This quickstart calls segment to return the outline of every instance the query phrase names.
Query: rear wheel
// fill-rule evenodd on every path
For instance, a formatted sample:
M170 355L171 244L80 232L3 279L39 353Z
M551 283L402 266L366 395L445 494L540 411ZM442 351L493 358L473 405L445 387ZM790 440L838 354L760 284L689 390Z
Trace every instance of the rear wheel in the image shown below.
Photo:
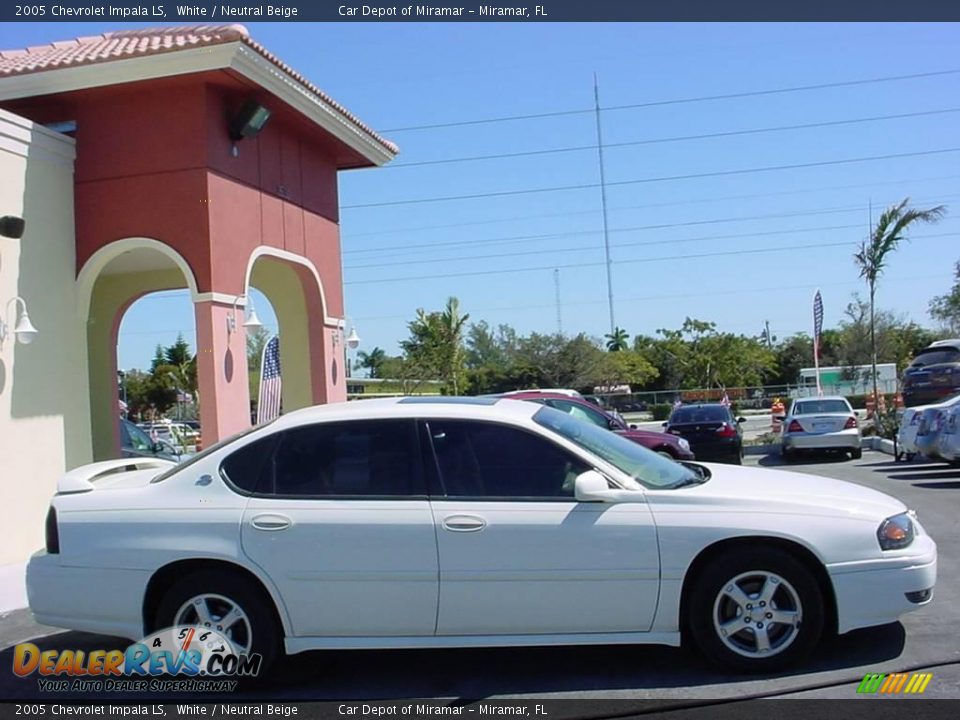
M790 448L785 446L781 446L780 452L782 459L786 462L792 462L795 458L795 451Z
M824 625L824 609L821 591L811 572L801 563L785 552L773 548L725 553L711 562L690 587L688 625L693 639L706 657L716 665L745 672L767 672L797 663L808 655L820 638Z
M862 458L862 448L858 448L851 450L851 457L854 461Z
M223 634L240 653L259 653L262 657L260 676L265 675L279 653L282 631L268 602L249 581L235 573L222 570L213 570L207 572L190 574L175 582L161 599L155 620L155 629L178 626L195 626L209 628Z

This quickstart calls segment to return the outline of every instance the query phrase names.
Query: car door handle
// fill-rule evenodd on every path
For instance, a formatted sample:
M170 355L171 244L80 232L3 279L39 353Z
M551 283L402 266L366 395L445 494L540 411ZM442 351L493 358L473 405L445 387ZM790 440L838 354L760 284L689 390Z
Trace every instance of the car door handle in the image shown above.
M442 522L444 529L454 532L474 532L482 530L487 524L483 518L471 515L454 515L445 518Z
M251 525L256 529L266 531L276 531L288 529L292 524L291 519L285 516L274 514L262 514L254 517L251 521Z

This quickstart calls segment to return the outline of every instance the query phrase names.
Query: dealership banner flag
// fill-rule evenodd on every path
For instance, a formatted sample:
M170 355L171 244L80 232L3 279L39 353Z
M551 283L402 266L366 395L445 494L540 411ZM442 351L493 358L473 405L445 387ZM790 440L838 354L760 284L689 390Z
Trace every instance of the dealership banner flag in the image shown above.
M279 336L273 336L264 347L261 360L261 373L257 413L257 424L268 422L279 416L281 407L281 369L279 351Z
M814 331L813 348L817 393L819 398L823 394L820 382L819 367L820 345L824 312L822 298L819 288L815 295L813 305Z

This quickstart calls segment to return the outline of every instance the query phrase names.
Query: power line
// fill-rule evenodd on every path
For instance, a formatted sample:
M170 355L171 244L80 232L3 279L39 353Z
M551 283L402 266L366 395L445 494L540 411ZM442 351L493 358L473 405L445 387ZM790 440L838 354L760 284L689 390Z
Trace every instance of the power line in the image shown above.
M604 262L591 262L570 264L464 272L376 279L345 282L344 285L355 285L413 281L504 274L510 274L548 270L555 268L562 269L604 266ZM787 247L767 248L748 250L726 251L685 255L662 256L653 258L632 259L620 261L617 265L648 263L672 260L686 260L716 257L803 251L809 249L850 246L850 241L841 242L810 244ZM912 239L922 239L959 236L960 233L943 233L913 237Z
M649 240L634 242L615 243L612 247L621 248L661 245L672 245L713 240L733 240L747 238L779 236L804 233L855 229L861 227L860 223L853 224L759 231L750 233L737 233L657 240ZM511 253L501 253L486 255L464 256L404 261L351 266L346 266L343 270L353 270L406 265L419 265L442 262L454 262L508 258L543 254L544 250L531 250ZM595 252L597 248L586 246L560 248L550 248L550 254L570 252ZM943 222L955 221L959 217L948 217Z
M602 108L603 112L646 108L672 105L763 96L815 90L909 80L958 74L960 69L944 70L913 74L798 86L792 86L743 92L691 97L621 105ZM586 114L594 112L594 108L586 108L527 114L523 114L441 123L436 123L385 129L377 132L384 133L393 133L488 124Z
M912 178L848 185L820 186L799 190L795 189L770 193L755 193L688 200L613 207L612 210L618 211L680 206L737 200L787 196L835 190L860 189L872 187L960 179L960 175L948 175L920 178ZM344 237L351 239L373 235L379 236L391 234L432 230L511 222L530 219L568 217L578 215L595 215L595 209L581 211L541 213L507 217L502 218L402 228L390 228L374 231L355 233L341 227ZM344 250L344 254L369 251L368 249Z
M698 297L727 296L795 290L813 289L817 287L839 287L862 284L859 280L841 282L793 285L781 285L770 287L754 287L694 293L688 292L669 294L623 297L619 298L618 303L631 303L654 300L682 299ZM471 308L471 313L511 311L533 309L541 309L551 307L550 303L535 303L534 304L503 306L493 306L485 308ZM915 282L919 280L939 279L946 280L952 279L952 276L941 274L895 278L892 282ZM358 316L358 321L369 321L403 319L409 316L396 314L398 315ZM606 303L606 298L589 300L567 301L563 304L569 306L600 305Z
M676 175L607 182L606 186L622 186L715 177L731 176L747 174L850 164L875 161L935 155L960 152L960 148L942 148L933 150L839 159L806 163L790 164ZM586 184L525 189L461 195L429 197L349 205L342 206L346 208L368 208L478 199L546 193L564 191L594 189L600 187L600 183L586 183Z
M604 143L604 149L616 148L729 137L849 125L864 123L944 114L960 112L960 108L944 109L859 118L749 129L647 139L614 143ZM572 152L597 150L598 146L594 144L536 150L530 151L450 158L401 163L392 163L378 169L398 169L446 164L537 156Z
M860 223L852 224L756 232L701 236L690 238L638 241L640 242L614 243L614 247L619 248L671 244L678 244L714 240L773 236L811 232L843 230L861 227ZM541 249L509 253L411 260L361 265L345 266L344 270L355 270L406 265L418 265L430 263L481 260L517 257L531 255L542 255L545 251ZM550 248L549 253L554 254L568 252L595 252L598 248L589 246L579 246L562 248ZM597 234L595 230L590 234Z
M398 253L402 256L420 253L442 247L512 244L566 237L597 235L597 229L548 233L508 236L495 238L449 241L368 248L345 252L343 255L375 252L379 253L386 252L386 257L395 257ZM770 219L851 213L866 210L866 205L810 209L802 211L707 219L703 220L620 227L609 230L618 233L645 230L652 230ZM946 195L939 198L936 202L957 197L957 195ZM347 269L368 266L346 266Z

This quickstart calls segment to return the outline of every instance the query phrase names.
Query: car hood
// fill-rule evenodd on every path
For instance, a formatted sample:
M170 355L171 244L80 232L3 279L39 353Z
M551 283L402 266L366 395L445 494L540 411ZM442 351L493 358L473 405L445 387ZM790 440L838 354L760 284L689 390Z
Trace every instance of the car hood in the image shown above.
M848 482L798 472L706 463L697 463L709 469L712 478L705 483L656 494L650 501L655 504L660 500L675 504L715 505L718 511L726 508L774 514L785 513L837 517L852 517L879 521L907 510L902 502L886 494Z

